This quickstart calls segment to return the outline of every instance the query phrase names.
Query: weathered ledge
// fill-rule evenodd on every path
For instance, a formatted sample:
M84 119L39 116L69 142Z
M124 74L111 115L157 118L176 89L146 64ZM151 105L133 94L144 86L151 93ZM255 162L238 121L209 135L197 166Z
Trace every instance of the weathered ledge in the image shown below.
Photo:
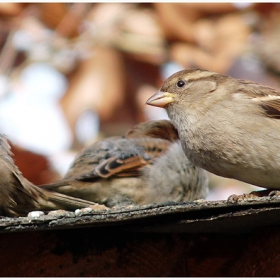
M36 231L74 228L89 227L116 227L131 231L144 232L159 232L210 233L230 233L234 234L244 232L248 232L255 228L269 226L280 225L280 197L275 196L273 197L265 197L253 199L240 200L234 204L224 200L218 201L200 201L180 203L176 203L172 202L160 204L155 204L97 211L87 208L73 212L59 211L55 214L48 214L33 218L27 217L12 218L4 217L0 218L0 232L11 232Z

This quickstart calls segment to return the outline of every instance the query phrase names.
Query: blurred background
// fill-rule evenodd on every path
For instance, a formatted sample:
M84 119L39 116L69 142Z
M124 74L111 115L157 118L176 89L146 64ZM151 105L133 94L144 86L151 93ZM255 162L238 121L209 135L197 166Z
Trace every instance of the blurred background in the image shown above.
M123 133L137 123L148 120L168 118L163 109L144 105L147 98L157 91L164 79L180 69L197 67L229 75L235 78L247 79L279 89L280 73L280 5L276 3L241 3L234 3L49 3L0 3L0 132L6 134L11 141L16 163L28 179L36 184L49 183L62 177L76 154L85 146L104 137ZM211 175L211 190L208 200L226 199L231 194L241 194L258 188L232 180L225 179Z

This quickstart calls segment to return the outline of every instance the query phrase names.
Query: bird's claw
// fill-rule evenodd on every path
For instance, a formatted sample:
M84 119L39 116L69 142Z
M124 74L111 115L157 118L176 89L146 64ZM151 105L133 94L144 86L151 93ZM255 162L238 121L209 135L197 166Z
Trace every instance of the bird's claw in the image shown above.
M229 196L227 200L228 203L234 204L238 202L250 199L253 199L259 197L255 192L250 192L252 193L239 195L234 194Z
M280 191L278 190L273 190L275 191L271 191L269 194L269 197L276 197L280 196Z

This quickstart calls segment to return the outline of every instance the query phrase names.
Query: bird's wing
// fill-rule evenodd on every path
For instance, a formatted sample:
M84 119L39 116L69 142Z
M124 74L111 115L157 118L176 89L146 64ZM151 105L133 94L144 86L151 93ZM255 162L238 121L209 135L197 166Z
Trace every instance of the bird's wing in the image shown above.
M250 99L254 102L258 103L263 112L267 117L271 118L280 119L280 92L270 87L264 86L248 81L240 80L240 86L238 90L239 95L243 90Z
M55 183L39 186L49 190L64 186L70 185L74 181L82 181L95 182L99 180L110 179L116 177L136 177L141 175L141 168L152 163L154 159L165 153L173 141L178 140L178 133L169 120L163 120L159 121L152 121L140 124L129 130L123 138L119 137L107 138L93 144L84 150L78 155L63 179Z
M128 139L128 145L134 145L136 149L131 149L128 151L122 151L117 155L109 158L102 162L98 165L92 171L88 172L76 177L75 180L86 181L98 179L107 179L113 177L136 177L141 175L141 168L150 164L159 156L165 152L171 144L169 141L160 139L152 138L137 138L135 139Z

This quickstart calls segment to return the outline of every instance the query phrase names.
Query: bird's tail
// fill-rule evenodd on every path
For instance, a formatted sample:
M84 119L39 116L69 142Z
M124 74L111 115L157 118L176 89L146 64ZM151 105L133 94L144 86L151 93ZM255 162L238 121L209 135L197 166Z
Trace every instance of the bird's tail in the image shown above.
M28 181L22 174L13 161L9 143L4 135L0 134L0 168L1 172L0 185L0 213L5 215L12 216L26 215L29 211L40 210L45 211L62 209L71 211L79 208L83 208L96 205L96 203L69 196L55 192L56 191L42 189Z
M39 207L43 210L49 210L62 209L66 210L71 211L81 208L82 208L99 205L98 204L93 202L74 197L59 193L45 190L43 190L43 194L42 194L40 199L39 200ZM42 193L42 191L40 188L40 192Z
M44 184L37 186L41 189L52 191L54 191L58 189L60 187L66 186L69 185L69 180L65 179L60 179L62 180L58 180L58 181L47 184Z
M7 215L12 216L20 216L28 214L29 212L38 210L43 211L59 210L60 209L69 211L73 211L80 208L85 208L91 206L96 206L97 204L93 202L73 197L52 191L45 190L38 187L34 185L25 178L22 177L17 183L10 194L11 203L6 212Z

